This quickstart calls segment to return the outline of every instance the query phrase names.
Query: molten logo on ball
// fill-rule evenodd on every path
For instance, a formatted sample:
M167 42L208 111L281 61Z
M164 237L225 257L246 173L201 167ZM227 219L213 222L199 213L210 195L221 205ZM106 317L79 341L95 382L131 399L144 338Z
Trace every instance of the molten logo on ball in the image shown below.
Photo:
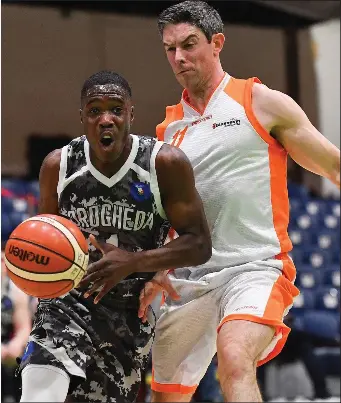
M22 261L26 261L26 260L31 262L35 261L39 266L39 264L44 265L48 265L50 258L45 256L33 253L34 252L29 252L25 250L11 245L9 248L9 254L11 254L17 257Z

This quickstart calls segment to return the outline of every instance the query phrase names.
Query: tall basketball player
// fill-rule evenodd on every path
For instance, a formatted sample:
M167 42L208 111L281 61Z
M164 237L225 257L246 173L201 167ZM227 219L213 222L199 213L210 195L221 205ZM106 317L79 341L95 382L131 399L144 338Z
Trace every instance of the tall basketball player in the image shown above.
M166 118L157 128L158 138L179 147L189 158L194 169L197 188L202 199L212 238L213 250L211 260L198 267L177 269L169 275L174 287L181 295L181 301L167 300L157 325L153 354L154 377L152 385L155 402L189 401L217 350L219 378L225 399L230 402L255 402L262 400L256 380L256 366L264 363L280 353L290 330L283 322L283 317L288 311L299 292L294 285L295 268L288 254L292 247L287 231L289 216L286 176L287 153L303 167L330 180L340 187L340 151L332 144L312 125L303 111L289 96L262 85L256 77L244 80L234 78L224 71L219 56L224 44L223 24L218 12L206 3L199 1L187 1L170 6L160 14L158 25L168 60L177 80L184 88L180 103L166 108ZM142 296L141 315L154 291L149 284L146 288L147 299Z
M90 244L90 259L93 264L104 254L106 282L95 281L87 299L83 294L88 288L77 288L60 298L40 300L29 342L19 368L22 378L22 402L64 402L68 394L73 402L134 402L139 388L141 373L147 359L154 336L155 317L150 309L147 322L143 323L137 316L140 291L156 272L171 267L191 266L204 263L211 255L211 241L201 201L195 188L192 167L182 151L154 139L130 134L133 112L130 86L124 78L113 72L98 72L85 81L81 93L81 120L84 130L84 135L71 141L69 145L48 155L42 165L40 175L40 213L61 214L75 222L86 236L95 236L94 244L100 246L101 252ZM171 224L179 234L179 238L162 247ZM99 289L103 291L95 301L92 293Z

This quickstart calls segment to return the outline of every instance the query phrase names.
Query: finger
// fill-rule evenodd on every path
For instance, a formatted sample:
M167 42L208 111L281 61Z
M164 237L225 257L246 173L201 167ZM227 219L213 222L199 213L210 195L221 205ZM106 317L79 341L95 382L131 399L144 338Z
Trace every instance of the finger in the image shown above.
M143 317L145 311L153 301L160 291L160 290L152 286L147 289L143 290L143 294L140 294L140 304L139 308L138 315L139 318Z
M147 308L146 308L143 315L142 320L143 324L144 323L147 321L148 317L147 318L149 309Z
M105 270L101 270L90 274L86 274L83 278L80 283L80 287L84 287L89 285L90 283L95 282L101 279L102 278L106 278L106 272Z
M100 279L93 284L89 290L84 293L84 298L87 298L92 295L102 287L105 282L105 279L101 278L103 279Z
M180 296L176 291L170 282L168 283L164 283L163 286L164 289L167 293L170 298L174 300L179 300L181 298Z
M95 304L97 304L110 290L113 286L110 281L110 284L105 284L104 286L95 298L94 301Z
M96 238L95 238L93 234L90 234L89 239L92 245L96 247L95 248L101 251L104 256L105 253L103 247L99 241L98 242Z

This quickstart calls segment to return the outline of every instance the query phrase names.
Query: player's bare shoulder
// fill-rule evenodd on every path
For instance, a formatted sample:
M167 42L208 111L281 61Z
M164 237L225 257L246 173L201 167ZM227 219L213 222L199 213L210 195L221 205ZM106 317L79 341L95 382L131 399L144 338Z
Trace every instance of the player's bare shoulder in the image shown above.
M178 173L184 170L191 169L191 164L188 158L184 152L180 149L171 145L164 143L160 149L157 155L155 163L156 167L156 172L162 174L165 170L169 174L175 175L173 174Z
M185 153L178 148L167 144L163 144L156 157L155 164L160 189L162 193L169 193L173 187L177 187L177 190L180 190L184 187L190 187L194 186L194 178L193 169L189 160Z
M46 156L43 161L42 166L50 168L53 168L58 167L59 170L59 164L60 165L62 149L55 149Z
M39 179L41 185L44 184L46 185L49 182L54 184L58 182L61 157L62 149L56 149L51 152L47 155L43 161L40 171Z

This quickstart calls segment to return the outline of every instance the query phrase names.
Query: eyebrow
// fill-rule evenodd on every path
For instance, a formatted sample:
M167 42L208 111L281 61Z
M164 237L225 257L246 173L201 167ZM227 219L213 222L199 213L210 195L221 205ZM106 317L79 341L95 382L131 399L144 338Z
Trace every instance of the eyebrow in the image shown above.
M109 101L116 101L120 103L124 103L124 99L118 96L109 96ZM94 97L87 102L86 101L86 105L90 105L96 102L103 102L103 100L102 98Z
M196 38L196 39L198 38L196 34L191 34L187 37L182 41L181 40L181 44L182 44L189 40L189 39ZM168 44L164 42L164 44L163 42L164 46L172 46L172 44Z

